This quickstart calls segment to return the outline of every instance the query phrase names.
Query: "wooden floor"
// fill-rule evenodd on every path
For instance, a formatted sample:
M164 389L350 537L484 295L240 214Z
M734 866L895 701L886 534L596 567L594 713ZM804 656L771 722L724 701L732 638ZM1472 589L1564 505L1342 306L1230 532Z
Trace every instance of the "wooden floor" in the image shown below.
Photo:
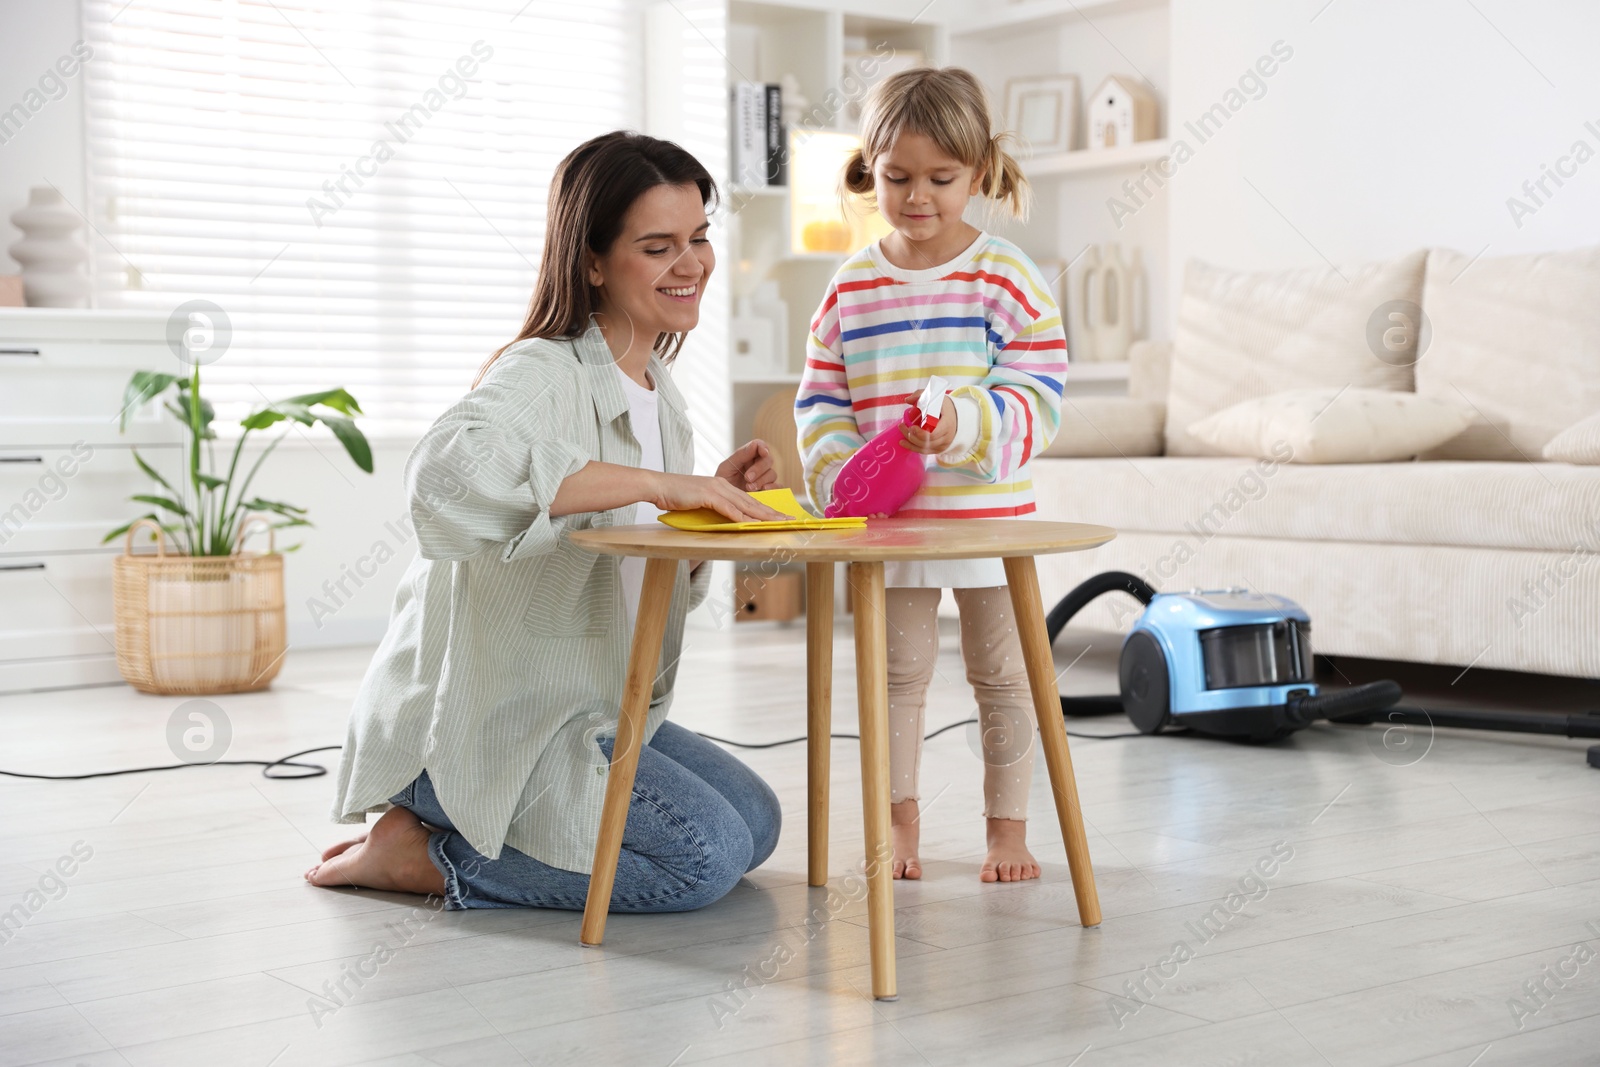
M862 860L856 743L835 741L831 889L805 886L804 745L740 753L777 788L787 819L778 853L722 901L695 914L611 917L603 948L580 948L577 914L529 909L438 913L403 895L311 889L300 877L319 849L350 831L327 821L331 779L264 782L254 768L215 767L78 782L0 781L0 910L19 905L26 924L0 948L0 1065L543 1065L830 1064L1324 1065L1411 1064L1445 1067L1600 1063L1600 772L1586 767L1580 742L1522 736L1383 731L1322 725L1272 748L1173 737L1072 741L1105 917L1099 929L1080 929L1041 761L1035 779L1030 840L1045 868L1041 882L981 885L980 763L965 727L928 743L923 763L925 880L896 885L900 1000L878 1004L869 997L864 901L845 878ZM704 731L751 741L797 736L804 727L803 629L754 626L689 634L673 719ZM0 697L1 768L58 773L168 762L167 722L180 701L107 688ZM295 651L269 693L216 698L232 725L231 758L267 757L343 739L346 714L371 650ZM1066 636L1058 656L1069 692L1113 690L1116 638ZM950 635L934 683L929 728L969 716L971 697ZM835 730L854 732L848 625L840 626ZM45 873L76 847L85 858L58 884ZM1125 719L1074 723L1078 731L1121 732Z

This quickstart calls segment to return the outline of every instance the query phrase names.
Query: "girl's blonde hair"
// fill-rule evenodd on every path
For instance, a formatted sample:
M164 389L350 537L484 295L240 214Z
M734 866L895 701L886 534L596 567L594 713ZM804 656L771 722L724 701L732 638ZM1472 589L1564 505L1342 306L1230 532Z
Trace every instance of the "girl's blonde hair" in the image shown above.
M877 156L890 149L901 135L910 131L929 137L946 155L982 173L980 195L1006 204L1014 218L1025 218L1031 189L1018 163L1004 147L1011 134L992 130L987 95L980 81L961 67L911 69L894 74L872 88L863 106L861 147L847 160L841 180L843 190L871 201L875 188L872 165Z

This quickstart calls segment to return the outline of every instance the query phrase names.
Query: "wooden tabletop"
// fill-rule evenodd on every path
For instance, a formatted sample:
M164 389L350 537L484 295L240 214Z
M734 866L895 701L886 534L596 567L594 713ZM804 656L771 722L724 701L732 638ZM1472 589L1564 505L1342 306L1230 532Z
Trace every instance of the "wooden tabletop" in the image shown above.
M595 553L675 559L800 562L871 562L1032 556L1090 549L1112 540L1117 532L1102 525L1014 519L869 519L866 528L810 530L783 532L692 532L675 530L658 523L579 530L568 535L574 545Z

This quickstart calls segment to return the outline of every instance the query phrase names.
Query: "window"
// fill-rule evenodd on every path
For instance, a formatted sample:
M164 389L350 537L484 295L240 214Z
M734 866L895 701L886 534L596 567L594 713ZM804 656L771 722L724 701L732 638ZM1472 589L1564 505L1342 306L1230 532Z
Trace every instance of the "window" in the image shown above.
M233 329L229 348L201 372L224 434L252 404L342 384L360 400L369 437L413 437L470 386L480 364L519 329L539 259L549 178L557 162L583 139L613 128L637 127L641 79L636 10L628 0L532 1L524 6L383 0L86 0L88 160L99 306L170 310L193 298L221 306Z

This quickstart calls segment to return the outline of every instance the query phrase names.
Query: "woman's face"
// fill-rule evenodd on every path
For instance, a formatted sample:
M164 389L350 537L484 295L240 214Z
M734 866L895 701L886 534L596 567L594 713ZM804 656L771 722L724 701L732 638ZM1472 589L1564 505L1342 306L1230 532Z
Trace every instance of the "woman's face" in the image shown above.
M649 347L659 333L688 332L697 324L701 298L716 261L707 234L709 225L697 185L691 183L655 186L639 197L628 210L619 236L605 256L590 256L589 281L600 288L600 314L610 316L607 329L629 326Z

